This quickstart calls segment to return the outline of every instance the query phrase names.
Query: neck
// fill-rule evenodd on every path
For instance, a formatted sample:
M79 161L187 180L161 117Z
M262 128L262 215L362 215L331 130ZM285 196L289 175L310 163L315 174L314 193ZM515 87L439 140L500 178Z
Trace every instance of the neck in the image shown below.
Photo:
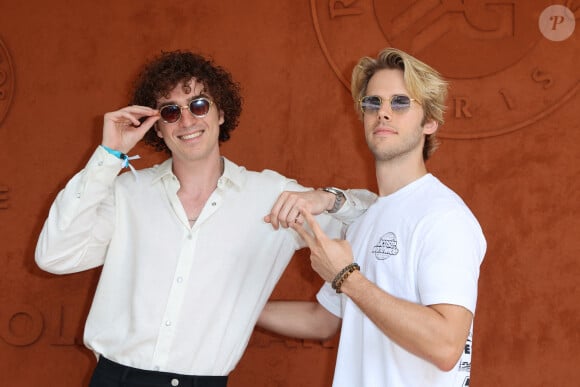
M223 161L218 152L217 155L199 160L190 161L186 162L174 159L173 162L173 172L179 180L181 186L180 191L195 195L214 190L218 180L223 173Z
M379 196L386 196L395 192L423 176L428 173L424 162L421 157L420 161L411 162L410 160L405 161L398 159L386 161L382 161L376 160L376 174L379 191Z
M218 152L217 157L206 158L202 160L198 160L186 162L174 160L173 171L179 181L180 185L177 195L182 205L189 223L192 227L196 222L207 200L216 188L218 180L223 173L223 161Z

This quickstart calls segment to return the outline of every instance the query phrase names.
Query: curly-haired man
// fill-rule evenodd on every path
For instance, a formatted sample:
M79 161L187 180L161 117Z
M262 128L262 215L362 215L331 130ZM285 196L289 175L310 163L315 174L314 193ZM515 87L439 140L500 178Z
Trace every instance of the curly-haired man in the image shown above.
M243 354L260 311L294 252L305 245L288 224L303 221L297 207L307 203L329 232L338 235L343 223L363 212L366 203L354 196L345 204L343 191L309 190L273 171L253 172L237 165L220 155L220 144L229 139L241 113L240 89L228 72L202 56L189 52L164 52L144 67L135 84L132 105L104 115L103 138L84 169L72 178L54 202L37 244L36 261L42 269L59 274L76 272L103 265L102 272L84 332L84 343L100 357L90 387L151 386L226 386L228 375ZM159 151L166 151L171 156L159 166L117 175L123 166L131 166L128 154L141 139ZM284 191L298 191L302 193L281 195ZM335 219L321 212L336 212Z

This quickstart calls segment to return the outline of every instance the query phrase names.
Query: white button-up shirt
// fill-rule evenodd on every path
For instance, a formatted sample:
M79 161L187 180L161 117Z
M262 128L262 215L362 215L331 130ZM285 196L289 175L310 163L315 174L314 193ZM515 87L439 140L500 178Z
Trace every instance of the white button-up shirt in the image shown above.
M273 288L296 250L304 246L299 236L291 229L275 229L263 221L281 192L286 190L301 191L305 188L273 171L253 172L224 159L224 172L194 225L190 225L177 194L180 184L172 170L172 159L154 167L118 176L120 161L99 146L85 168L72 178L53 203L36 248L36 261L42 269L55 273L73 273L104 265L84 332L85 344L96 353L122 364L143 369L202 375L228 375L244 352L256 321ZM374 196L358 191L346 191L347 202L336 215L344 221L355 219L374 200ZM333 237L340 236L343 224L327 215L317 217L324 229Z

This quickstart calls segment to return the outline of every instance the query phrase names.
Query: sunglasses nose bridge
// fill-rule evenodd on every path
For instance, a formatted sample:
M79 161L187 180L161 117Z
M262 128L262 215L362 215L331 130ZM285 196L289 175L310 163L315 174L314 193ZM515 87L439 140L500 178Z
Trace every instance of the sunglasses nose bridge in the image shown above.
M199 117L195 115L191 109L190 104L182 106L179 106L180 110L180 121L184 121L187 123L194 121L198 119L199 119ZM188 111L186 112L188 113L184 113L184 110Z
M380 99L380 106L377 112L377 113L379 117L383 117L387 119L390 119L393 113L393 112L390 99Z

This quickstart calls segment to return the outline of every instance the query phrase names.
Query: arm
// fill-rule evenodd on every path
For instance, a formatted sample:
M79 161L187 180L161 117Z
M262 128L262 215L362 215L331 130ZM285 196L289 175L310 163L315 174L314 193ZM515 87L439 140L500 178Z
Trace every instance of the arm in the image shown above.
M354 271L343 283L340 290L347 295L384 334L399 345L443 370L449 370L455 365L461 354L472 322L472 313L461 306L442 304L425 306L399 299L385 292L366 278L358 271ZM349 242L342 240L331 240L322 231L316 221L309 213L304 213L305 219L312 231L312 236L302 225L296 224L292 226L307 243L311 250L311 261L313 269L327 282L332 282L339 271L353 261L353 255Z
M272 225L276 230L281 226L285 228L289 227L294 223L304 223L304 218L299 212L306 211L314 215L318 215L334 209L336 203L338 210L330 214L335 218L347 224L352 222L366 211L376 200L376 194L366 190L337 190L344 194L344 201L332 193L319 189L301 192L295 191L285 191L281 194L272 208L271 213L265 216L264 220Z
M418 356L432 363L442 370L449 371L454 367L462 353L469 332L473 317L470 311L461 306L446 304L441 304L425 306L406 301L395 297L383 291L356 270L344 282L341 287L341 291L349 297L382 332L399 345Z
M103 263L106 249L112 234L114 207L112 191L113 182L121 168L119 160L102 149L98 147L85 168L74 176L57 196L50 209L49 215L40 234L35 251L35 260L40 268L51 273L60 274L76 272L92 268Z
M120 160L100 147L95 152L83 170L75 175L58 195L51 207L48 217L40 234L35 253L36 263L44 270L59 274L76 272L98 266L103 263L106 250L113 231L114 206L113 191L113 184L121 168ZM155 110L145 107L131 106L105 115L103 129L103 145L124 153L128 152L153 124L157 118ZM138 118L149 116L140 127L133 127L132 124L139 124Z
M296 338L320 340L326 340L335 335L339 328L341 320L316 302L296 301L270 301L265 306L258 320L257 325L272 332L290 337Z

